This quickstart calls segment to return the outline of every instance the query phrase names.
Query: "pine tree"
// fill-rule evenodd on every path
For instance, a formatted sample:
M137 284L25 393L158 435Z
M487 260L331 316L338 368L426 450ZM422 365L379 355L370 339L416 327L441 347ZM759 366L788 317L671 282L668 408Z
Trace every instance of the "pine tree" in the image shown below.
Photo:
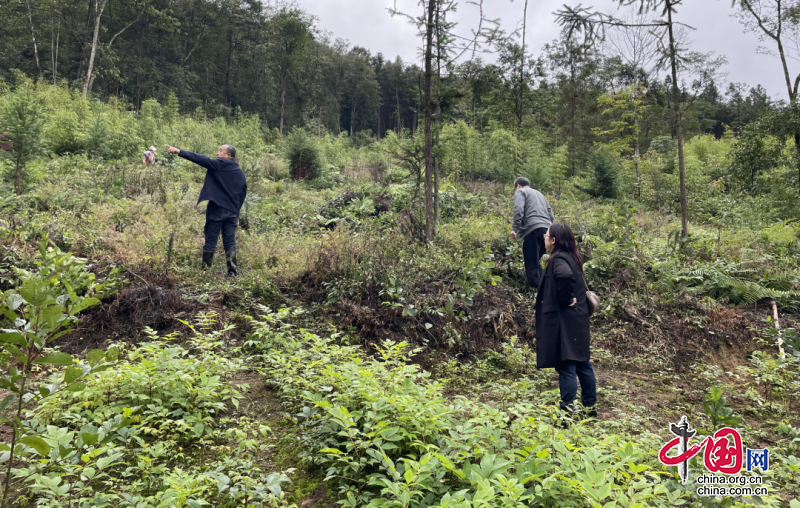
M615 199L619 193L619 167L615 158L606 148L600 148L589 157L588 164L593 176L593 193L595 196Z
M17 89L0 113L0 132L2 132L4 153L12 158L14 186L17 195L22 195L23 174L26 163L31 159L39 155L43 148L42 134L44 123L44 115L42 105L30 87L25 86Z

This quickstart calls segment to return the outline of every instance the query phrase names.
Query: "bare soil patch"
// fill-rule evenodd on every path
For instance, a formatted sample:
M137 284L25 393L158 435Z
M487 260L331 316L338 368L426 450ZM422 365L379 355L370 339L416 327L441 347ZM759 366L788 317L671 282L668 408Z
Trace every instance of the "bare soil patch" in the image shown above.
M81 320L74 331L58 339L55 343L62 351L72 354L80 354L92 349L105 347L109 342L121 340L136 343L146 337L144 330L148 327L162 334L188 329L180 320L191 320L196 314L213 310L220 314L224 314L223 310L215 305L201 303L179 287L172 277L163 273L151 271L129 271L126 275L130 282L125 285L117 295L106 299L96 306L81 314ZM221 303L223 298L219 298L217 303Z

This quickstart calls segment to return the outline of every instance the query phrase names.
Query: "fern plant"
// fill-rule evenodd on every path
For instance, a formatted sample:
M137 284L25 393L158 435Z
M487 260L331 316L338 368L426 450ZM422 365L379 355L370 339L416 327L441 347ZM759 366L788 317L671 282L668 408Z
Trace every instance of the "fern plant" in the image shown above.
M655 279L652 286L654 290L667 293L683 288L700 295L704 295L736 305L750 305L762 299L772 299L780 303L783 308L800 308L800 291L795 290L794 281L787 275L757 277L757 270L741 268L734 263L725 263L719 262L693 269L689 268L680 269L674 261L665 261L653 264L652 273Z

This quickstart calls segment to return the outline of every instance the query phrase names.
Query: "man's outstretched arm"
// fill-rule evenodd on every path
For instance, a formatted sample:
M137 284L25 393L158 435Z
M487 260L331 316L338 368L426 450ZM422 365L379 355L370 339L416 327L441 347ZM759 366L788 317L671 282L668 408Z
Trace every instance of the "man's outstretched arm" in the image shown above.
M208 157L204 155L184 150L179 149L168 145L168 153L177 155L189 161L199 165L207 169L214 169L213 160Z

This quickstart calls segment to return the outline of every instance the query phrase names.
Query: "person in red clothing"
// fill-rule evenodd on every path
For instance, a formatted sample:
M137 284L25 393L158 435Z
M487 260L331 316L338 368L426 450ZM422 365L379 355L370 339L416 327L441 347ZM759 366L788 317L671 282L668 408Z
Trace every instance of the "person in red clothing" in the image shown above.
M156 148L151 145L147 151L143 152L143 164L146 168L152 166L155 162L155 154Z
M177 155L207 169L203 187L200 193L197 204L205 200L209 202L206 210L205 239L203 250L203 265L210 268L220 232L222 232L223 244L226 254L228 273L231 277L237 275L235 234L238 226L239 214L247 193L247 184L245 175L235 159L236 151L232 145L226 144L219 148L216 159L212 159L204 155L182 150L168 145L168 153Z

